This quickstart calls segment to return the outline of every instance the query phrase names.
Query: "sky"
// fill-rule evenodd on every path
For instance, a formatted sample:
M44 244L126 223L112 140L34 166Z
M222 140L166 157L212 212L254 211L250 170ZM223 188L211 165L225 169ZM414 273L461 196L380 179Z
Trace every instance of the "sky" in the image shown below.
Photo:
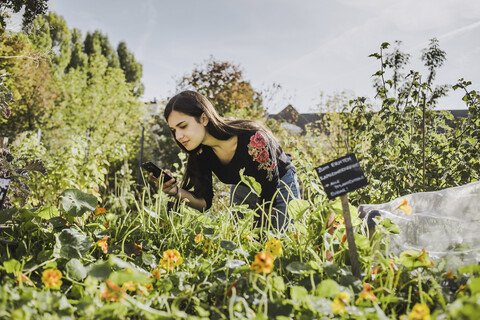
M368 55L379 51L380 43L402 41L400 48L411 55L411 63L408 68L427 74L419 58L433 37L439 40L440 46L447 54L447 60L437 74L437 84L455 84L460 77L473 82L472 89L480 90L480 1L476 0L201 0L81 0L49 0L49 9L64 17L69 28L78 28L84 34L98 30L107 35L112 45L116 47L120 41L125 41L137 60L143 65L144 101L167 99L175 94L177 80L213 56L216 60L225 61L238 65L255 90L265 90L275 83L282 87L267 107L270 113L278 112L290 103L301 112L315 111L323 96L330 96L344 91L353 96L373 97L372 76L380 67L377 61ZM454 92L440 102L443 109L464 109L461 92Z

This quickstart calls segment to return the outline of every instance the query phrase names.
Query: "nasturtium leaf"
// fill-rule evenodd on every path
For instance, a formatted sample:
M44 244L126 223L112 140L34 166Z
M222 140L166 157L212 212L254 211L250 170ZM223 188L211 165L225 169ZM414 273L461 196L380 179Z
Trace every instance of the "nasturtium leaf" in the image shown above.
M459 273L464 274L469 274L473 275L475 273L480 273L480 265L476 264L471 264L466 266L460 267L458 269Z
M480 278L472 278L469 285L472 295L474 295L480 292Z
M296 300L300 302L304 302L307 300L308 296L308 292L306 288L298 286L295 286L291 287L291 296L293 300Z
M20 262L14 259L10 259L12 260L6 261L3 264L3 265L7 273L13 273L17 271L20 271L21 267L21 266Z
M61 232L56 234L56 243L54 253L54 257L60 257L68 259L78 258L82 258L85 253L89 250L93 243L85 236L81 233L75 229L65 229Z
M239 173L240 173L240 177L242 182L246 185L258 196L260 196L262 191L262 187L261 186L253 177L249 176L243 174L244 170L245 169L241 169Z
M68 189L63 191L61 195L61 203L63 208L69 215L74 216L81 216L87 212L91 212L95 211L98 200L94 195L82 192L82 191L74 189Z
M121 285L126 282L131 281L135 282L136 283L143 284L151 282L151 281L146 274L141 273L135 270L130 270L128 271L115 271L110 274L109 278L114 282L119 285Z
M315 290L317 296L321 297L326 298L334 297L340 290L338 284L338 283L333 280L329 279L325 279L327 280L324 280L319 284Z
M291 218L298 220L301 219L305 212L309 209L310 205L308 201L300 199L293 199L288 203L287 207L287 211Z
M310 265L300 262L292 262L285 268L292 273L297 274L302 274L308 272L310 272L312 269Z
M80 281L86 278L87 274L87 270L86 269L80 260L76 259L71 259L65 266L67 273L73 280Z
M97 279L98 280L103 281L107 279L110 275L112 271L110 264L106 261L101 261L103 262L93 264L89 266L88 274L89 276Z
M44 219L49 219L60 216L60 212L58 211L56 207L40 207L35 213L40 217Z
M341 269L337 264L330 262L327 261L323 266L323 269L326 274L330 277L333 277L338 275L341 274Z
M272 278L272 283L273 289L279 292L281 292L285 291L286 285L285 287L285 283L283 277L279 276L276 276Z
M236 243L232 241L228 240L221 240L220 245L222 248L228 251L232 251L236 249L237 247Z
M232 260L227 261L226 266L227 267L234 270L246 264L245 261L236 259L232 259Z
M157 266L157 262L156 258L153 254L147 253L143 253L142 256L142 262L147 266L151 268L155 268Z
M403 265L407 268L412 269L420 267L432 267L433 263L430 259L428 254L423 248L422 251L408 250L403 251L400 255L398 262L398 263Z

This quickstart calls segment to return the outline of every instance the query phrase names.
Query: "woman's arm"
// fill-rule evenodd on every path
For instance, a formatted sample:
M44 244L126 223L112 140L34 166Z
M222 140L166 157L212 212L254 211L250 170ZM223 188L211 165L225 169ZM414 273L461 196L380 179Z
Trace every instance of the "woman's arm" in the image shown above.
M179 187L179 182L175 179L171 179L171 180L164 182L162 187L162 191L167 194L179 200L183 199L187 199L187 205L197 210L202 211L206 210L207 204L204 198L197 198L190 192ZM159 179L155 178L151 172L148 178L154 181L158 188L159 183Z
M204 198L198 198L194 197L192 193L177 186L177 193L174 197L179 200L183 199L187 199L188 200L187 205L195 209L201 211L205 211L207 204Z

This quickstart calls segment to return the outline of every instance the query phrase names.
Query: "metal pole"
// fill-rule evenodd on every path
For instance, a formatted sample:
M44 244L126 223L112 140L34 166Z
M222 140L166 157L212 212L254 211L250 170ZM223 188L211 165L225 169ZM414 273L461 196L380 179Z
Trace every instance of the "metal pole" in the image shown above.
M144 138L144 131L145 129L142 125L141 138L140 145L139 160L138 169L137 184L140 185L142 180L141 178L142 176L141 165L143 162L143 156Z

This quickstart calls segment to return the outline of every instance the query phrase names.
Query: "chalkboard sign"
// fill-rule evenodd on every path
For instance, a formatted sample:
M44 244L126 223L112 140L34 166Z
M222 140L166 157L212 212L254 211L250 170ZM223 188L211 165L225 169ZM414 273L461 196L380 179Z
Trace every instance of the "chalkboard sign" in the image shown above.
M329 199L332 199L338 196L343 195L367 185L369 184L354 154L349 154L345 156L315 168L319 176L321 182Z
M0 209L3 205L3 203L10 183L10 179L8 179L0 178Z

